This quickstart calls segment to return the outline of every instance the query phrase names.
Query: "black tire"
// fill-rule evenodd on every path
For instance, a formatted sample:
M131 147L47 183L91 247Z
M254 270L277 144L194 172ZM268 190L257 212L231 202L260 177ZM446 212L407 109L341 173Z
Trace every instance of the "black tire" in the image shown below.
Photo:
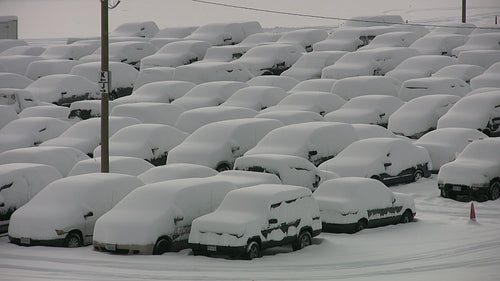
M499 197L500 199L500 182L496 181L490 185L489 198L491 200L497 200Z
M70 248L77 248L82 246L82 240L79 234L74 232L70 232L66 237L64 242L64 246Z
M449 198L450 197L448 193L444 188L444 186L440 191L440 193L441 197L445 198Z
M424 175L424 174L422 170L418 169L413 173L413 181L416 182L425 176Z
M224 171L231 170L231 168L228 164L224 163L220 164L219 164L216 169L216 171L220 172Z
M411 210L406 210L401 217L401 219L400 223L407 223L412 222L414 217L413 216L413 212L412 214Z
M362 219L358 221L355 227L354 232L355 233L360 231L366 228L367 227L367 223L366 219Z
M164 237L160 237L157 241L154 247L153 251L153 255L162 255L162 254L171 250L171 243L169 239Z
M260 257L260 244L255 241L251 241L247 246L245 257L249 260Z
M312 239L311 235L309 231L304 231L302 232L301 232L294 243L292 243L292 249L295 251L302 249L305 247L310 246L312 243Z

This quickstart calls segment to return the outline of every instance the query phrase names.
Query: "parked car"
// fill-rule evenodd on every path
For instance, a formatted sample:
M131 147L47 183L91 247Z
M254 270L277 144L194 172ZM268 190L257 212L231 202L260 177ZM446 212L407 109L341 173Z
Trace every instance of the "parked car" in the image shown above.
M489 136L500 136L500 114L499 110L500 106L500 91L496 91L484 92L464 97L457 101L449 110L449 111L440 118L437 123L437 128L457 127L464 128L470 128L479 130Z
M207 178L192 178L190 179L177 179L144 185L130 193L113 208L97 220L94 231L93 244L95 250L127 254L160 255L166 252L180 250L187 247L187 243L192 221L202 215L207 214L215 210L228 192L237 188L229 182Z
M468 39L467 35L458 34L442 33L430 33L413 42L409 47L416 50L423 55L435 55L452 56L452 50L456 48L465 44Z
M416 40L422 36L416 32L408 31L393 31L395 32L390 32L378 35L366 45L360 48L360 50L373 49L383 47L408 47Z
M468 84L470 84L470 80L484 73L485 69L480 66L468 64L454 64L452 65L446 66L440 69L436 72L432 74L432 77L451 77L460 79L464 81Z
M172 102L172 104L179 106L187 110L201 107L210 106L214 106L222 104L225 101L233 94L238 90L249 86L245 82L232 81L215 81L213 82L208 82L197 85L190 90L184 95L180 98Z
M26 69L25 76L33 80L36 80L40 78L48 75L59 74L66 74L70 73L71 69L75 66L81 63L81 62L77 60L59 59L47 59L43 60L34 61L29 64ZM94 76L99 76L94 73Z
M23 55L38 56L47 48L43 46L41 46L21 45L23 46L16 46L0 51L0 56Z
M216 81L235 81L246 82L255 76L245 67L241 64L234 61L230 62L218 61L202 61L176 67L174 72L173 79L176 80L192 82L192 83L199 84Z
M301 249L312 244L312 238L321 233L321 224L318 206L309 189L301 187L288 185L263 184L234 190L228 193L220 205L214 212L200 217L193 221L189 238L189 245L195 255L204 254L204 255L223 254L233 257L243 257L249 259L260 257L263 249L283 245L292 244L294 250Z
M238 90L232 95L223 103L220 105L224 106L241 107L252 109L258 111L265 109L278 103L288 95L282 88L270 86L252 86L244 88Z
M348 52L342 51L313 51L315 52L306 53L299 57L297 61L288 69L281 73L280 75L292 77L300 81L304 81L304 80L321 78L322 69L334 64L338 60Z
M423 78L417 78L411 79L404 81L398 93L398 97L404 101L408 101L417 97L429 95L443 94L450 95L455 95L460 97L464 96L471 91L470 86L464 81L460 79L451 77L427 77Z
M346 100L350 100L351 99L359 96L370 95L386 95L397 96L398 93L401 86L399 80L385 76L357 76L353 77L349 77L340 79L335 82L331 88L331 92L338 95Z
M176 128L184 132L191 133L195 131L199 128L207 124L220 121L237 119L248 118L252 118L258 114L258 111L249 108L233 106L206 106L208 107L193 108L195 109L188 110L181 113L174 125Z
M466 196L474 198L496 200L500 197L500 166L499 162L500 156L500 140L497 138L487 138L489 139L478 140L471 143L459 154L455 160L442 166L438 174L438 186L442 197L455 199L459 196Z
M338 177L338 175L332 172L324 171L319 169L306 159L298 156L279 154L255 154L251 155L245 155L235 160L234 170L240 170L274 174L280 179L283 184L296 185L305 187L314 190L324 181Z
M110 112L110 116L132 117L137 119L143 123L170 125L173 126L180 116L184 111L180 106L173 105L173 104L157 102L137 102L135 103L131 103L121 104L114 106Z
M122 174L102 173L92 173L64 178L51 182L26 204L14 212L11 218L8 234L10 242L19 245L33 246L31 245L60 246L73 248L91 244L96 220L108 211L130 192L136 188L145 185L136 177Z
M108 167L110 173L115 173L136 176L154 167L154 165L147 161L143 159L135 157L121 156L108 156ZM75 164L70 171L67 176L72 176L84 174L95 173L101 172L101 157L95 157L88 159L82 160L76 163Z
M276 111L291 111L289 110L298 111L308 111L313 112L319 114L323 116L326 114L339 108L346 102L343 98L335 94L329 92L309 91L299 91L291 93L286 97L281 100L277 105L269 107L261 111L264 113Z
M210 42L214 46L231 45L238 44L248 36L252 34L262 32L262 28L257 21L249 21L245 22L238 22L216 23L212 23L203 25L199 27L195 30L189 35L183 39L190 40L202 40Z
M263 118L274 119L278 120L282 122L286 125L298 124L299 123L309 122L324 121L324 117L318 113L310 111L294 110L288 110L284 111L272 111L260 113L255 116L257 118Z
M429 77L436 72L442 68L448 66L453 65L457 63L457 59L452 57L437 55L418 55L406 59L399 64L392 70L386 73L386 76L394 78L402 82L414 78Z
M147 41L135 41L125 41L111 42L108 47L109 59L110 62L120 62L129 64L133 66L137 69L140 69L140 60L145 57L154 54L157 50L155 46L151 43ZM95 52L89 55L80 58L80 62L85 62L100 61L101 52L101 48L98 48Z
M498 79L497 79L500 74L500 61L493 64L481 74L475 77L470 80L470 84L472 89L476 89L488 87L493 87L500 88L500 83Z
M154 82L148 83L133 91L131 95L119 98L114 101L120 104L144 102L171 103L177 99L183 96L197 85L193 83L185 81L156 81Z
M154 183L162 181L166 181L170 180L188 178L202 178L209 177L219 174L216 170L208 167L196 164L182 163L174 163L155 167L143 172L137 177L141 180L146 184Z
M431 177L432 164L430 157L426 149L415 145L408 141L398 138L369 138L356 141L347 147L335 157L321 164L318 168L324 170L333 172L337 174L341 177L349 177L353 176L377 179L388 185L413 182L425 177Z
M308 52L313 52L313 44L324 40L328 37L328 33L326 30L317 28L305 28L303 29L298 29L285 32L277 41L277 43L286 43L297 44L301 46Z
M6 151L11 149L36 146L49 139L57 137L70 127L70 123L51 117L26 117L24 118L20 118L12 121L0 129L0 152Z
M71 44L67 45L54 45L48 46L40 56L45 59L60 59L75 60L79 60L81 57L89 55L94 52L96 48L89 48L88 46L84 46L76 44Z
M264 136L254 147L247 151L244 155L265 154L275 154L294 155L307 159L316 166L329 159L334 157L346 147L353 142L357 140L357 136L354 130L350 124L335 122L308 122L297 124L289 125L274 129Z
M167 163L186 163L201 164L219 171L232 169L235 159L241 156L252 147L269 132L274 129L283 126L282 122L273 119L253 118L244 118L242 119L228 120L216 122L205 125L198 129L190 135L180 144L170 151L167 157Z
M16 113L19 113L25 109L31 107L40 105L40 101L37 100L30 91L24 89L8 88L0 88L0 105L3 105L11 107L14 109Z
M50 117L59 119L65 121L69 120L68 115L69 117L70 110L68 107L55 105L51 104L41 104L43 105L31 106L23 109L19 114L19 118L36 117Z
M439 118L445 114L461 97L454 95L429 95L425 96L417 97L405 103L389 117L387 128L395 134L405 136L413 139L417 139L426 133L435 129L436 129Z
M290 90L291 92L298 91L317 91L330 92L334 83L338 80L334 79L329 79L325 78L323 79L319 78L315 79L313 78L306 80L302 81L297 84L291 89Z
M120 129L109 138L109 155L118 156L125 156L136 157L147 161L156 166L165 165L168 153L178 145L184 141L188 134L179 130L173 126L158 124L135 124ZM92 153L94 157L101 157L101 146L97 146Z
M27 77L23 74L14 73L8 72L0 72L0 84L2 88L24 89L26 87L33 83L33 80Z
M147 38L151 38L156 35L159 31L159 29L155 22L151 21L145 21L141 22L129 22L121 24L114 29L110 34L111 37L130 37Z
M69 107L69 113L67 116L67 118L76 123L76 122L87 119L97 117L101 117L102 104L100 100L81 100L70 103L72 104ZM117 103L109 99L108 104L108 111L109 113Z
M353 124L358 123L381 125L379 126L387 127L388 120L391 115L405 103L402 100L394 96L388 95L368 95L366 96L358 96L348 101L340 108L325 115L325 119L331 121L348 123Z
M500 33L485 33L483 34L470 35L468 39L464 45L456 47L452 51L452 55L457 57L462 51L475 50L489 50L487 49L496 50L500 50Z
M0 164L21 163L34 163L50 165L56 168L60 172L63 177L67 176L72 167L78 162L89 158L88 156L79 150L71 147L51 146L44 147L40 146L35 147L29 147L13 149L6 151L0 153Z
M470 50L464 51L459 53L457 60L458 64L471 64L480 66L487 69L497 62L500 62L500 50Z
M14 73L22 75L25 75L28 66L31 62L43 60L45 59L40 56L18 55L12 55L10 56L0 56L0 64L2 67L2 71L5 72Z
M0 104L0 128L2 128L10 122L19 118L17 113L14 108L8 105Z
M255 172L251 171L235 170L226 170L228 171L223 171L215 175L210 179L216 179L230 182L234 184L237 188L241 188L261 184L282 184L281 180L276 175L268 173Z
M246 82L249 86L269 86L278 87L283 89L287 92L297 84L300 82L296 79L291 77L286 76L268 75L263 75L259 76L256 76Z
M140 64L140 69L145 69L153 67L175 67L192 63L203 59L207 50L211 46L210 42L197 40L181 40L169 43L160 48L156 53L142 58Z
M460 152L470 143L477 140L488 138L488 136L478 130L467 128L444 128L431 131L427 133L414 142L413 144L426 148L429 153L432 163L432 172L436 173L439 171L440 167L449 162L453 161Z
M41 190L48 184L63 177L61 173L55 168L51 166L43 164L24 163L0 164L0 233L6 232L12 213L30 200Z
M405 223L412 222L416 214L415 204L413 198L407 194L393 192L385 185L381 182L377 180L367 178L351 177L344 177L326 181L320 185L313 195L319 206L322 223L322 230L325 232L340 232L353 233L358 232L366 228L370 228L400 223Z
M144 85L152 82L163 81L168 81L173 80L173 76L175 68L173 67L151 67L153 68L148 68L140 71L136 81L135 80L134 88L133 92L134 91L138 89Z
M375 26L346 26L336 29L324 40L318 42L313 45L313 51L344 51L353 52L360 48L369 44L376 37L385 33L400 31L402 30L395 26L387 26L382 24L378 24ZM360 20L364 22L364 19Z

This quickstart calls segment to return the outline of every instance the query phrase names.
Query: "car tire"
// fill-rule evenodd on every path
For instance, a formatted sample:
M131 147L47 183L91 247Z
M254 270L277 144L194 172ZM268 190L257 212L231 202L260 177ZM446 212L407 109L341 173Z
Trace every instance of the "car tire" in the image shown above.
M500 198L500 182L496 181L492 183L490 187L489 198L491 200L498 200L496 199Z
M413 181L416 182L425 176L424 175L424 174L422 170L418 169L413 173Z
M355 233L360 231L366 228L367 227L367 223L366 219L362 219L358 221L355 227L354 232Z
M441 197L445 198L449 198L450 197L448 193L444 188L444 186L440 191L440 193Z
M411 210L406 210L401 217L401 219L400 223L408 223L413 221L414 217L413 216L413 212L412 214Z
M312 238L310 233L308 232L310 231L305 231L301 232L294 243L292 243L292 249L295 251L302 249L312 244Z
M245 257L249 260L260 257L260 247L259 243L255 241L251 241L247 246L246 253Z
M216 169L217 172L228 171L226 170L231 170L231 168L228 164L224 163L220 164L219 164Z
M161 255L166 252L170 251L171 245L171 243L169 239L165 237L160 237L157 241L154 247L153 251L153 255Z
M64 246L70 248L77 248L82 246L82 240L79 234L74 232L70 232L66 237L64 242Z

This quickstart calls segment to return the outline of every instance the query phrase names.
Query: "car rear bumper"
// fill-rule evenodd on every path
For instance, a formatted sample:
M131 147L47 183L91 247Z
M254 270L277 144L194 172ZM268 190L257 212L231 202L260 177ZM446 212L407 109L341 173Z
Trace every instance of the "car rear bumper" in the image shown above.
M63 247L64 245L65 239L58 239L42 240L27 238L18 238L10 236L9 235L9 239L10 243L16 244L22 246L52 246Z
M246 246L238 246L234 247L230 246L219 246L211 245L197 244L189 243L189 247L192 249L194 254L197 255L208 255L206 256L215 255L221 255L233 257L239 257L245 254L246 248Z
M488 196L489 192L489 185L485 184L485 185L470 186L466 185L454 184L438 184L438 188L441 190L441 194L445 197L468 196L475 197Z

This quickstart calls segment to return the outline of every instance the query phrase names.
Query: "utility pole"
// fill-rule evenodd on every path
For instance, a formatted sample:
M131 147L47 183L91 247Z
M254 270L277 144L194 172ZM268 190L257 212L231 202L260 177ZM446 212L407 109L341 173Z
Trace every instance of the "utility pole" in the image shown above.
M101 173L109 173L109 97L110 80L109 63L109 53L108 49L109 45L108 22L108 0L101 0L101 69L99 81L99 86L101 94Z
M462 0L462 23L466 23L466 0Z

